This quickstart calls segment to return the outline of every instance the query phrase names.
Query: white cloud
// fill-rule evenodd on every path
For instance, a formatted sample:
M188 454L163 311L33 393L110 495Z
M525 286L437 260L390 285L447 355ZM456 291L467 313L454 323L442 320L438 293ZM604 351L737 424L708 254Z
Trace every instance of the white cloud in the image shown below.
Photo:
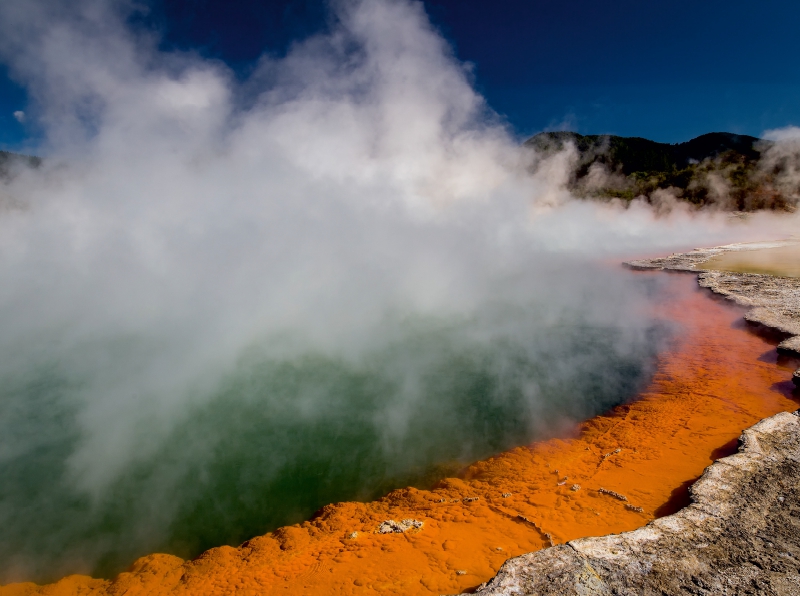
M24 111L19 110L12 113L14 117L18 122L23 123L26 121L26 115Z

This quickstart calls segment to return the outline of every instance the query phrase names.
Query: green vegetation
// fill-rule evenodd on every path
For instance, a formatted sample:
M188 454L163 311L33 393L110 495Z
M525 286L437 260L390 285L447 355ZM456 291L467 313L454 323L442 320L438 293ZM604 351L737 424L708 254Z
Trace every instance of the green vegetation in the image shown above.
M544 132L536 135L525 142L525 146L535 150L539 156L548 157L573 145L577 154L568 186L576 195L587 198L632 200L638 197L655 204L674 199L685 201L699 207L712 204L729 210L750 211L761 209L793 210L799 200L797 189L788 175L793 171L791 160L796 156L778 150L774 143L751 136L728 133L709 133L683 143L673 144L660 143L639 137L622 137L610 135L582 135L571 132Z
M640 198L658 207L669 207L677 200L698 207L712 206L733 211L753 211L763 209L794 211L800 201L800 147L783 145L751 136L720 132L705 134L683 143L669 144L638 137L623 137L612 135L586 135L565 131L539 133L526 141L523 146L536 151L532 170L536 170L543 160L571 147L576 151L569 174L568 188L578 197L600 200L618 199L627 202ZM42 160L38 157L0 151L0 180L12 178L14 173L26 167L38 168Z
M37 168L41 163L41 159L38 157L18 154L5 151L0 151L0 179L9 178L14 170L20 167L28 167Z

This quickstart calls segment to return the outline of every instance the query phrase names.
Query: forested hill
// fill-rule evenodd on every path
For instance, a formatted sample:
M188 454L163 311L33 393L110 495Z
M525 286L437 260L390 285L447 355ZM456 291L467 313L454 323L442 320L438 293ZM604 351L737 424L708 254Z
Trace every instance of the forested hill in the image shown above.
M589 198L614 198L629 200L639 197L654 203L676 200L687 201L699 206L713 204L723 208L748 211L762 208L792 210L797 204L799 198L795 182L789 174L794 171L798 156L772 142L750 136L721 132L705 134L683 143L668 144L637 137L622 137L610 135L582 135L571 132L544 132L536 135L525 142L525 146L535 150L538 156L548 157L572 145L577 151L570 175L569 186L575 194Z
M0 178L8 177L15 168L20 167L38 167L41 163L41 159L38 157L18 154L5 151L0 151Z
M800 141L776 143L750 136L722 132L708 133L682 143L673 144L661 143L643 138L608 135L582 135L572 132L541 132L526 141L523 146L533 150L533 172L549 158L567 149L574 148L567 162L567 185L574 195L587 199L629 201L640 199L659 207L669 208L679 202L687 202L698 207L708 206L735 211L752 211L762 209L794 211L800 203ZM40 166L41 158L0 151L0 180L8 180L22 168Z
M766 142L755 137L725 133L708 133L686 142L675 144L662 143L639 137L623 137L611 135L582 135L572 132L543 132L526 141L525 145L548 153L562 150L567 142L573 143L583 157L591 157L593 162L598 161L620 169L626 176L638 171L659 172L670 172L710 158L718 158L726 154L737 159L750 160L758 160L761 154L760 145Z

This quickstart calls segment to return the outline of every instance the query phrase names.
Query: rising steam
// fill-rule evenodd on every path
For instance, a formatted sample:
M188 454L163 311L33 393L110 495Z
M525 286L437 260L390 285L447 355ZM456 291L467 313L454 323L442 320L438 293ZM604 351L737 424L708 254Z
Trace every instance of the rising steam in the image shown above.
M33 100L25 119L42 132L40 168L19 168L0 187L0 581L49 577L74 571L115 572L149 549L166 548L187 556L219 541L234 541L301 518L329 500L370 496L398 483L416 481L444 461L461 462L527 441L567 421L591 415L631 396L646 377L659 326L645 314L652 285L599 260L725 240L791 229L776 218L731 227L723 215L677 212L659 220L646 204L627 208L574 201L565 189L568 159L556 155L530 175L530 156L470 85L470 73L428 21L421 3L398 0L336 2L329 30L295 45L283 59L266 55L243 84L221 64L190 53L158 52L156 37L126 26L133 2L32 0L0 3L0 53Z

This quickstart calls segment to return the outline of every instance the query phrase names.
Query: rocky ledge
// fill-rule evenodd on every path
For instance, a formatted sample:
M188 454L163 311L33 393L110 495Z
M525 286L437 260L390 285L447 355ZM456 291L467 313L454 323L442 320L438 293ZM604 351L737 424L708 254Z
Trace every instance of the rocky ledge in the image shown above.
M800 419L797 414L781 413L760 422L743 433L738 453L714 462L691 488L691 504L676 514L658 519L638 530L617 535L581 539L511 559L504 564L495 578L477 590L479 596L541 595L742 594L787 595L800 593L800 474Z
M622 534L576 540L508 560L493 579L476 589L479 596L588 595L758 594L782 596L800 594L800 470L800 410L794 414L780 413L744 431L737 454L716 461L690 489L691 504L676 514L654 520L641 529ZM800 279L707 270L697 266L724 251L769 248L776 244L750 244L700 249L659 259L633 261L625 264L633 269L660 269L699 273L699 285L750 309L744 319L778 334L783 338L777 349L787 354L800 357ZM793 374L793 382L800 388L800 369Z
M800 357L800 278L795 278L749 273L738 273L703 269L702 264L709 259L722 253L727 252L773 248L797 243L795 240L769 243L734 244L711 248L699 249L686 253L679 253L663 258L631 261L624 264L632 269L649 269L681 271L698 273L698 284L749 309L744 318L751 324L761 326L779 335L783 341L778 344L778 351L789 356ZM796 385L800 383L800 369L793 376Z

